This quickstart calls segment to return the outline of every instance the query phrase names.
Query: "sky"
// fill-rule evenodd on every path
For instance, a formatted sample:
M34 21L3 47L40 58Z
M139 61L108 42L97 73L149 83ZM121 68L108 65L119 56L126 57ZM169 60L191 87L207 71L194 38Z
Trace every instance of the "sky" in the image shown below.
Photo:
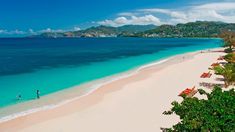
M108 26L139 25L153 24L158 26L164 24L174 24L198 21L218 21L230 23L235 23L235 0L127 0L55 0L0 0L0 37L24 36L42 33L42 32L46 32L79 30L87 28L91 26L105 25Z

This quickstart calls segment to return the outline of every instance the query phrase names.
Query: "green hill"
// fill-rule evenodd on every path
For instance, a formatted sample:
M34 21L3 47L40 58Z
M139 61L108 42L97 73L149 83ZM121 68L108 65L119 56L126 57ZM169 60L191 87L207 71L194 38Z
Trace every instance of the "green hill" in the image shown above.
M152 25L126 25L124 26L119 27L101 26L93 27L83 30L77 31L59 32L49 32L43 33L39 35L35 36L36 37L72 37L111 37L124 36L128 36L133 35L136 33L145 31L150 30L156 28L156 26Z
M216 22L196 21L198 22L192 22L184 24L170 25L163 25L156 28L152 30L150 30L143 32L135 34L134 36L139 37L216 37L224 30L226 30L235 31L235 24L230 24L226 23Z
M168 37L169 38L196 37L204 37L208 38L212 37L216 37L224 30L235 31L235 24L233 23L212 22L202 21L198 21L196 22L192 22L184 24L170 25L162 25L158 27L153 25L127 25L119 27L101 26L93 27L83 30L78 31L58 32L51 32L43 33L33 37L87 37L153 37L164 38Z

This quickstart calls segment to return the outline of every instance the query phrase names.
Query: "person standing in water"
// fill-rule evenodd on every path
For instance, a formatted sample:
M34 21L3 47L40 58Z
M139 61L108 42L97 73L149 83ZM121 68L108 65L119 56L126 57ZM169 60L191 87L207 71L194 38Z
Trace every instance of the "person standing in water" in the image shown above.
M17 100L21 100L22 97L21 94L18 94L16 98Z
M38 90L36 91L37 97L37 99L40 99L40 91Z

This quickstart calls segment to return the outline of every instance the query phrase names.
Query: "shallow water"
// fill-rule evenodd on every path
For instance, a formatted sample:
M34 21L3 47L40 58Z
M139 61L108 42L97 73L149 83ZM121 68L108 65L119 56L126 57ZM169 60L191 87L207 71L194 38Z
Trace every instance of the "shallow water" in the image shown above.
M0 97L2 97L0 101L0 107L6 106L34 99L36 96L36 92L37 88L41 91L41 95L46 95L52 93L87 82L112 75L129 70L148 63L175 55L187 52L212 48L220 47L223 41L219 39L165 39L143 38L85 38L67 39L65 38L57 39L17 38L15 39L0 39ZM22 94L22 100L20 101L15 99L18 94Z

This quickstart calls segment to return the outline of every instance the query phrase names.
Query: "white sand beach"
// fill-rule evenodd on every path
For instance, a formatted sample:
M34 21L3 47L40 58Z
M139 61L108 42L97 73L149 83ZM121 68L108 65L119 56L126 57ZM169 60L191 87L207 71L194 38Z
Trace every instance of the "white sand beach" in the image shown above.
M41 111L11 120L0 124L0 132L18 132L16 131L24 132L156 132L160 131L160 127L170 127L179 121L179 118L175 115L168 116L161 114L166 110L170 110L171 104L174 100L179 101L183 99L177 95L185 89L193 87L200 88L199 83L202 82L211 82L222 83L215 80L216 76L213 74L210 79L203 79L199 76L204 72L208 72L208 68L212 63L217 62L217 58L224 54L221 52L208 52L204 53L196 52L176 56L160 65L155 65L143 69L136 74L132 76L112 82L101 87L92 93L79 99L53 109Z

